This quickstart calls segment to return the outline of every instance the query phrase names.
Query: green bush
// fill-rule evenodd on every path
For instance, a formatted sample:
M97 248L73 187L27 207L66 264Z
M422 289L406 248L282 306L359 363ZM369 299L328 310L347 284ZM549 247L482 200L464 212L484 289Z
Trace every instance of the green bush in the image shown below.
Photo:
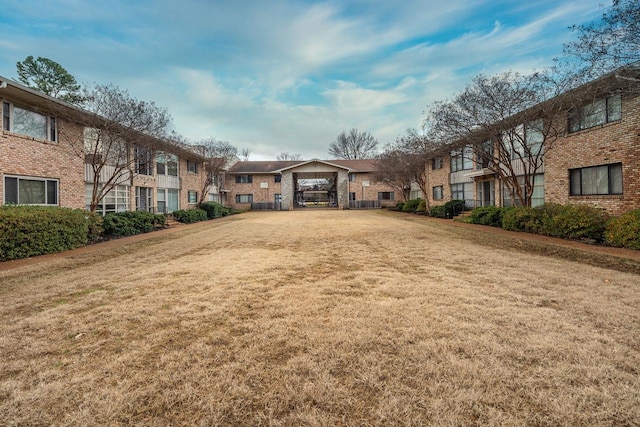
M548 219L545 218L541 233L550 236L568 239L586 239L598 241L602 241L604 237L604 233L608 219L606 212L601 209L585 205L553 205L551 209L544 206L540 209L546 212L552 212Z
M465 200L452 200L444 203L445 215L446 218L452 218L457 215L461 212L465 210Z
M173 212L173 215L176 221L188 224L207 220L207 212L202 209L189 209L187 210L178 210Z
M410 200L409 200L403 204L402 209L403 212L414 213L417 209L420 203L420 199L412 199Z
M395 210L399 211L403 211L404 202L397 202L395 206Z
M420 202L417 207L415 212L418 214L424 215L426 212L426 200L420 200Z
M445 206L443 205L439 205L441 206L436 206L432 207L430 211L430 215L431 217L440 218L446 218Z
M494 206L489 206L485 207L479 207L474 209L471 214L469 220L470 223L492 226L497 227L502 227L502 222L504 213L506 208L502 208Z
M219 203L215 202L205 202L200 205L200 209L204 210L207 215L207 219L211 219L218 218L230 215L232 213L232 209L230 207L226 207Z
M623 247L636 250L640 250L640 208L626 213L609 221L606 227L604 235L604 240L607 245L618 247Z
M531 233L540 234L543 228L544 223L548 221L549 217L546 211L540 208L522 207L513 207L511 208L505 208L502 219L502 226L505 230L526 232Z
M55 207L33 206L1 206L0 211L0 260L4 261L51 253L55 253L83 246L87 243L89 228L86 211Z
M88 242L92 243L100 240L104 232L103 223L103 218L101 215L94 212L86 212L86 217L88 228Z
M166 219L164 215L141 211L127 211L125 212L109 213L104 217L103 224L105 234L112 236L128 236L152 231L157 227L165 226Z

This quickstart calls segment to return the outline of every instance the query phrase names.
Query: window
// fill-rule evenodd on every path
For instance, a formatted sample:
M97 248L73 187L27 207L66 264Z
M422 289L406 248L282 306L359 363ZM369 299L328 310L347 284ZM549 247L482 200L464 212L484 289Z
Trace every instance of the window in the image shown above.
M433 186L432 189L433 200L442 200L443 198L443 186Z
M220 201L219 195L217 194L209 193L208 196L208 201L211 202L215 202L219 203Z
M170 213L174 211L179 209L179 189L170 189L158 188L157 191L157 213Z
M5 204L40 205L58 205L58 191L59 183L57 179L51 179L32 177L19 177L5 176L4 184Z
M153 175L153 160L152 153L151 149L145 146L136 145L134 149L135 157L135 172L139 174L146 175Z
M152 188L144 187L135 187L136 197L136 210L141 211L145 211L152 212L154 208L153 205L153 193Z
M533 191L531 197L531 206L534 207L541 206L544 202L544 174L538 174L533 177ZM503 206L506 207L518 206L522 204L518 199L513 199L511 189L507 185L503 184L502 191L503 189ZM518 176L518 184L520 187L524 186L524 176Z
M130 187L125 185L117 185L104 195L104 196L96 208L96 212L103 215L113 212L123 212L129 210L130 195ZM85 199L86 209L90 210L93 193L93 184L85 184Z
M354 173L349 173L348 176L348 181L351 182L356 182L356 174Z
M356 193L354 192L350 192L349 195L349 201L355 201L356 199Z
M622 180L622 163L604 165L570 170L570 196L589 195L610 195L623 193Z
M236 179L235 183L252 183L252 175L236 175L235 179Z
M591 103L578 108L572 109L569 113L568 124L569 132L575 132L607 123L619 120L621 119L621 94L616 94L609 97L598 99Z
M393 201L394 199L394 192L378 192L378 200L383 201L381 200L386 200Z
M443 166L443 159L441 158L436 158L432 159L432 170L437 170L442 168Z
M188 192L188 203L191 204L196 204L198 201L198 194L196 191L190 190Z
M14 105L8 102L3 102L3 130L39 139L53 141L57 141L57 125L55 117L46 115Z
M198 166L197 162L191 161L192 160L187 160L187 171L190 173L194 173L195 175L198 171Z
M283 175L274 175L274 182L278 183L281 182L282 176Z
M471 146L467 146L462 149L458 150L451 151L451 173L464 170L468 170L472 169L473 165L473 149Z
M253 203L253 195L251 194L237 194L236 197L236 203Z
M158 175L178 176L178 161L177 157L173 154L162 152L158 152L156 155L156 170Z

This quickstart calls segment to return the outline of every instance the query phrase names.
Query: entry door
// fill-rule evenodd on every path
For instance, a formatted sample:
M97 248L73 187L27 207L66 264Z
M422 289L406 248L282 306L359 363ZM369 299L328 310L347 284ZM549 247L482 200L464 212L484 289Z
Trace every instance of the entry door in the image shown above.
M477 184L478 194L478 199L480 203L480 206L495 206L494 193L494 181L484 181Z
M136 187L136 210L141 211L150 211L152 207L152 189L145 187Z

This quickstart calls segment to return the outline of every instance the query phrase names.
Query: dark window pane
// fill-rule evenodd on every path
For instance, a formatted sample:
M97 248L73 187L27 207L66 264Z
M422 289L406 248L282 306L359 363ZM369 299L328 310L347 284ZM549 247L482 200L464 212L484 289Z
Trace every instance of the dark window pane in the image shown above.
M18 179L14 178L6 177L5 180L5 186L4 190L5 196L5 203L9 203L18 204Z
M47 181L47 204L52 205L57 205L58 203L58 193L57 189L58 183L57 181Z

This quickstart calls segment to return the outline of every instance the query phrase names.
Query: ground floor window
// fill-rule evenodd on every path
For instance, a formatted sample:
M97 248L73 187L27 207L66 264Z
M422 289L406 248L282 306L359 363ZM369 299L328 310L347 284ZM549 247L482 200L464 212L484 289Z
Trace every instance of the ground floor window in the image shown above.
M215 202L219 203L220 201L219 195L217 194L209 193L208 196L208 201L211 202Z
M378 192L378 200L386 200L393 201L394 199L394 192Z
M442 200L443 198L443 186L433 186L432 189L433 200Z
M104 196L98 204L95 212L103 215L113 212L122 212L130 210L129 208L130 194L130 187L125 185L117 185L104 195ZM85 186L85 199L86 209L90 211L91 202L93 198L93 184L87 183ZM102 186L97 189L101 190Z
M544 174L539 174L534 176L533 191L531 198L531 207L541 206L544 202ZM513 199L512 189L507 186L508 185L502 184L503 198L503 206L505 207L520 206L522 203L517 199ZM518 179L518 185L524 186L524 176L520 176Z
M198 201L198 194L196 191L190 190L188 192L188 203L191 204L196 204Z
M253 203L253 195L251 194L237 194L236 197L236 203Z
M464 200L467 207L471 208L475 206L474 195L474 183L469 182L463 183L451 184L451 200Z
M55 179L32 177L4 176L4 204L35 205L58 205L59 181Z
M622 180L622 163L603 165L599 166L574 169L569 170L570 180L570 196L589 195L610 195L623 193Z
M153 193L152 188L144 187L136 187L136 210L141 211L147 211L151 212L154 210L153 201Z
M157 191L157 213L170 213L179 209L179 189L165 189L159 188Z

